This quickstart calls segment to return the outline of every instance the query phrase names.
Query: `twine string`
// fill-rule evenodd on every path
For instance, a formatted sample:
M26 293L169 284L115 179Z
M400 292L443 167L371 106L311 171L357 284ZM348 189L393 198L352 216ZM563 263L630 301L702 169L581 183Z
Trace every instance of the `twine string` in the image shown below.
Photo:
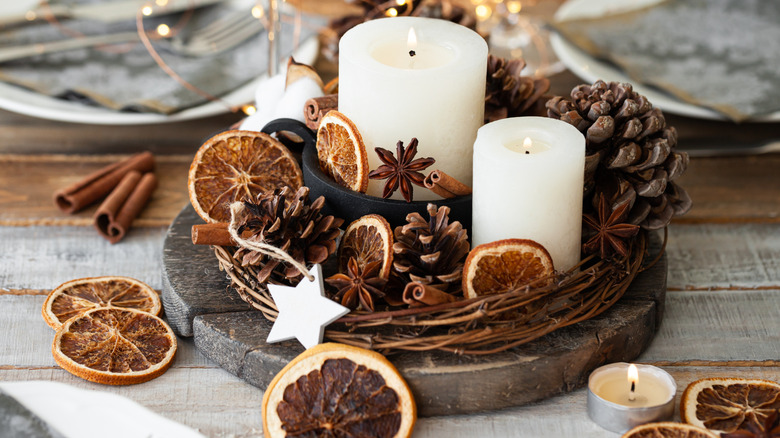
M310 281L314 281L315 277L309 273L305 265L297 261L285 251L275 246L262 242L253 242L242 238L238 232L238 225L237 217L244 211L245 207L242 202L235 202L230 205L231 215L231 220L228 227L229 232L233 240L240 246L246 249L252 250L273 258L287 263L293 266L304 276Z

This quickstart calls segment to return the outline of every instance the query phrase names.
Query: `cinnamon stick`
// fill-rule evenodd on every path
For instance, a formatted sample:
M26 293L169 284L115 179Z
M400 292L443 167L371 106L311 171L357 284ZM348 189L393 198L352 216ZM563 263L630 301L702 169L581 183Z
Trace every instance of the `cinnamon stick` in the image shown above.
M94 223L99 233L113 244L119 242L126 234L135 218L139 215L151 197L157 186L157 179L153 173L142 174L134 170L127 173L111 193L98 208L94 217Z
M444 172L440 170L434 170L424 180L425 187L429 189L438 195L444 198L455 198L453 197L468 195L472 193L472 189Z
M338 109L338 94L332 94L314 98L307 100L304 106L304 118L306 121L306 125L312 130L317 131L321 120L328 111Z
M54 196L56 205L65 213L74 213L84 208L110 193L130 171L147 172L154 169L154 156L149 152L144 152L130 157L122 161L105 167L91 174L74 184L56 192Z
M403 294L403 301L412 307L431 306L456 301L456 298L452 295L428 285L418 282L411 282L406 285Z
M200 245L231 246L236 246L236 243L232 239L228 230L228 223L210 223L208 224L197 224L192 226L191 235L193 244Z

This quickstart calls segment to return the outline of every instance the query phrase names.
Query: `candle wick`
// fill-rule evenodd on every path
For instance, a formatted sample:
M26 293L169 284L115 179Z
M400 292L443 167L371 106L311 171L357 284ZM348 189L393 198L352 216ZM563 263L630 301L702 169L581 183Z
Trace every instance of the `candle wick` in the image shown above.
M414 50L410 50L409 52L409 56L412 57L416 56L416 52Z
M635 394L635 382L633 381L632 380L631 385L629 397L629 401L634 401L636 397Z
M530 154L530 152L529 151L525 151L525 154Z

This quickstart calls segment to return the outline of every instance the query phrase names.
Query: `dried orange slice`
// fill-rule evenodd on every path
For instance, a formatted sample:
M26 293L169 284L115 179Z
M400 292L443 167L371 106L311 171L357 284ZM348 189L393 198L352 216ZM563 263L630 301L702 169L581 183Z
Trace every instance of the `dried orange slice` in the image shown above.
M160 318L140 310L110 309L94 309L65 322L55 336L52 346L52 353L57 364L70 373L89 381L111 385L125 385L145 382L159 376L169 367L177 349L177 341L172 329Z
M340 112L331 109L322 119L317 134L317 150L320 168L324 172L332 177L337 183L354 191L365 192L368 185L368 159L366 149L362 137L353 122Z
M682 423L668 422L660 422L656 423L649 423L635 427L624 434L621 438L719 438L717 435L705 429Z
M752 379L726 378L705 378L691 383L685 390L682 395L680 407L682 420L690 424L717 432L729 433L739 429L747 429L750 424L762 428L767 417L780 408L780 384L772 381Z
M550 255L544 247L535 241L523 239L506 239L476 246L469 254L464 264L462 280L463 291L467 298L503 293L513 291L531 282L550 276L554 272L553 263Z
M230 204L236 201L256 199L257 195L289 185L294 193L303 185L302 173L296 160L287 148L281 143L267 134L259 132L231 130L216 135L204 143L197 152L189 169L188 188L190 201L198 214L205 222L230 222Z
M348 226L342 238L338 259L339 272L347 272L347 266L350 258L354 258L361 272L370 262L381 262L382 264L378 275L386 280L389 276L393 257L393 236L391 227L384 217L374 214L370 214L357 219Z
M56 330L60 328L64 322L71 318L78 316L89 310L97 308L123 308L140 310L155 315L159 315L161 308L160 298L156 291L144 283L129 277L110 276L77 279L69 281L59 286L50 292L42 307L42 314L44 319L49 326Z
M264 436L271 438L290 436L374 437L409 437L416 420L416 406L408 385L392 364L381 354L365 349L334 343L326 343L310 348L295 358L276 375L267 388L262 403L262 415Z

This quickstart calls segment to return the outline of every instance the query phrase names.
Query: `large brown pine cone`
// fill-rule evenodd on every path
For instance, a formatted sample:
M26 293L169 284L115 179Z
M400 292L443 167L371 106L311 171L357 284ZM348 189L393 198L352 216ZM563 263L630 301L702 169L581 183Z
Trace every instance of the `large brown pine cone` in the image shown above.
M426 220L418 213L412 213L407 216L407 224L394 229L395 242L393 246L393 274L405 283L416 281L439 288L451 293L457 292L460 288L463 265L470 248L467 232L458 221L449 223L449 207L428 204L427 209L431 220Z
M661 110L655 107L643 96L635 92L630 84L613 82L606 83L600 80L591 85L580 85L574 88L569 99L558 96L551 99L546 103L548 116L568 122L586 135L585 198L594 207L600 193L604 193L614 209L626 203L630 205L629 222L647 229L659 229L668 225L672 218L686 213L692 205L690 198L685 190L674 182L685 170L689 161L687 153L676 151L677 133L675 128L667 126Z
M525 115L540 115L544 110L541 98L548 90L550 86L549 80L545 78L536 79L526 76L521 76L521 72L527 63L522 59L507 59L489 55L487 66L487 71L485 105L485 123L509 117L515 117Z
M294 194L288 186L260 196L255 203L245 202L243 210L237 218L238 233L248 241L265 243L286 251L296 261L308 266L325 261L337 248L336 242L343 219L321 214L325 199L321 196L311 204L308 200L308 187L303 186ZM234 254L234 258L241 262L241 266L251 266L258 268L255 280L262 285L270 281L275 283L293 285L302 278L302 274L294 267L260 252L240 247Z

